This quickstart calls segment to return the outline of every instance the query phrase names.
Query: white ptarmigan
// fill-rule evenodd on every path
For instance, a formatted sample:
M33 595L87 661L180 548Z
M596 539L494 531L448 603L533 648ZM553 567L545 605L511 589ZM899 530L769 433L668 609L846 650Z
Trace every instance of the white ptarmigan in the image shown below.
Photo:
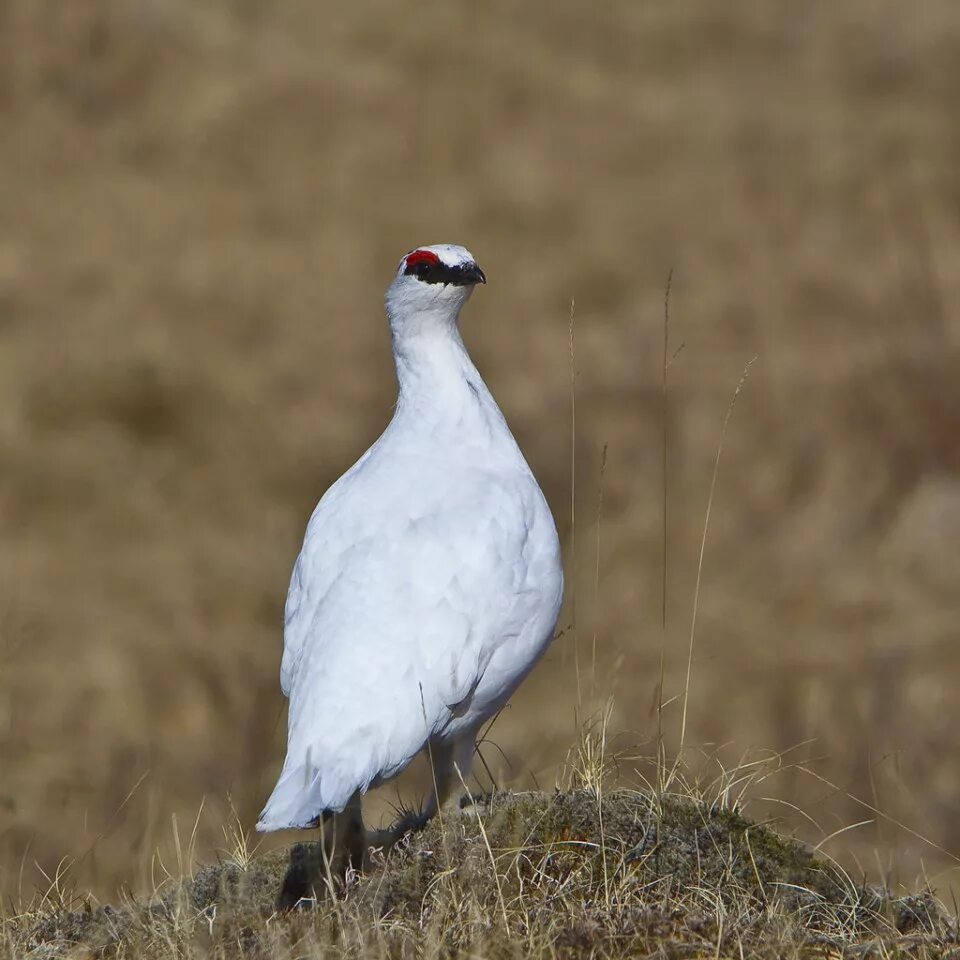
M382 435L322 497L309 522L286 599L281 686L289 701L287 756L279 780L256 825L262 831L309 826L346 808L360 825L360 795L399 773L429 743L439 796L431 797L426 816L446 802L470 773L478 728L496 713L521 683L552 639L562 599L563 578L558 537L551 511L501 412L469 356L457 328L460 311L484 273L464 247L444 244L416 248L403 258L385 297L399 386L395 415Z

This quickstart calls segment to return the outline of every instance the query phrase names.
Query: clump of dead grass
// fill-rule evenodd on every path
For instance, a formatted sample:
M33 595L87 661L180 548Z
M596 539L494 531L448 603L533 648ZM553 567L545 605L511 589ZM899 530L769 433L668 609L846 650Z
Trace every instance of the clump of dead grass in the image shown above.
M553 792L497 792L457 817L434 821L421 833L408 836L388 854L377 853L367 875L348 874L344 884L321 887L295 911L280 914L274 904L290 859L287 851L226 857L186 878L168 880L145 901L129 897L116 907L73 901L60 890L0 925L0 957L196 957L541 956L573 957L680 956L943 956L957 940L956 928L929 892L899 898L879 887L855 883L837 865L817 857L809 848L685 787L670 791L617 789L606 793L594 763L589 787L574 767L569 783Z

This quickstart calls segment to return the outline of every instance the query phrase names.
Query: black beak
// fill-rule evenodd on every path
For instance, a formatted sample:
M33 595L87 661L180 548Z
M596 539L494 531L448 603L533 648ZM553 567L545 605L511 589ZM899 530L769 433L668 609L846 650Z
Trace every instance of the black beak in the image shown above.
M485 274L479 266L475 263L469 263L458 266L452 271L453 275L451 282L456 285L486 284L486 279Z

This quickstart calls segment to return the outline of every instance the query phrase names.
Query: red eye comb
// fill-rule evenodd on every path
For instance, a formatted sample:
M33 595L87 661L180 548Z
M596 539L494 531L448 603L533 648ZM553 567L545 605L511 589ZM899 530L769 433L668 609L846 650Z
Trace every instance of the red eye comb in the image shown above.
M440 259L437 254L426 250L416 250L407 256L405 261L408 268L416 265L420 263L436 264L440 264Z

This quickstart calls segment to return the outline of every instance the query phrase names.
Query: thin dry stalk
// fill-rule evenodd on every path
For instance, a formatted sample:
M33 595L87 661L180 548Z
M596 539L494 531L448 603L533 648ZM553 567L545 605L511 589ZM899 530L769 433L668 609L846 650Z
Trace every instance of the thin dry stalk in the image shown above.
M440 807L440 797L435 768L431 741L428 728L426 744L432 782L437 808L437 813L440 818L442 840L447 863L451 862L449 852L446 835L446 826L443 820L443 812ZM429 728L422 685L418 683L425 726Z
M498 904L500 909L505 933L510 931L510 926L500 878L495 857L485 828L482 815L477 811L477 817L478 827L491 864L492 873L496 887ZM454 762L454 768L465 791L470 792L458 765Z
M804 766L798 765L797 769L836 791L855 803L863 807L878 817L898 828L937 851L956 863L960 865L960 857L935 842L928 837L911 828L902 821L887 814L880 809L850 793L816 772Z
M576 585L577 563L576 538L576 380L575 357L575 301L571 299L569 319L569 353L571 432L570 471L570 551L573 588L570 595L571 615L571 628L575 666L578 710L582 709L581 683L576 608Z
M608 725L612 712L612 703L608 703L601 722L599 754L599 769L597 780L596 796L598 812L598 822L600 834L601 857L603 873L605 903L608 910L610 909L610 886L607 855L607 847L603 811L603 786L605 767L605 757Z
M674 270L671 266L665 285L663 319L663 349L661 379L661 494L662 516L661 559L661 644L659 662L658 682L656 690L657 736L657 790L660 794L665 787L663 774L666 764L666 755L663 731L663 710L665 705L663 701L667 616L668 580L668 460L669 438L669 404L668 371L670 365L683 348L682 342L671 358L669 351L670 298Z
M697 620L704 559L710 520L717 483L720 462L724 446L727 429L734 407L752 366L758 357L754 357L746 365L723 417L720 435L713 468L704 520L704 525L700 545L695 585L684 690L682 700L682 709L680 739L678 757L683 753L685 742L688 711L689 692L691 679Z
M661 582L661 625L665 640L667 617L667 594L668 524L668 413L669 395L668 391L670 296L674 269L671 267L667 279L664 297L662 374L661 391L661 421L662 435L661 442L661 499L662 503Z
M596 542L594 579L594 624L592 636L591 667L591 702L596 700L597 625L600 608L599 587L601 555L601 532L603 516L604 481L607 458L608 445L605 443L602 450L599 478L596 523Z

